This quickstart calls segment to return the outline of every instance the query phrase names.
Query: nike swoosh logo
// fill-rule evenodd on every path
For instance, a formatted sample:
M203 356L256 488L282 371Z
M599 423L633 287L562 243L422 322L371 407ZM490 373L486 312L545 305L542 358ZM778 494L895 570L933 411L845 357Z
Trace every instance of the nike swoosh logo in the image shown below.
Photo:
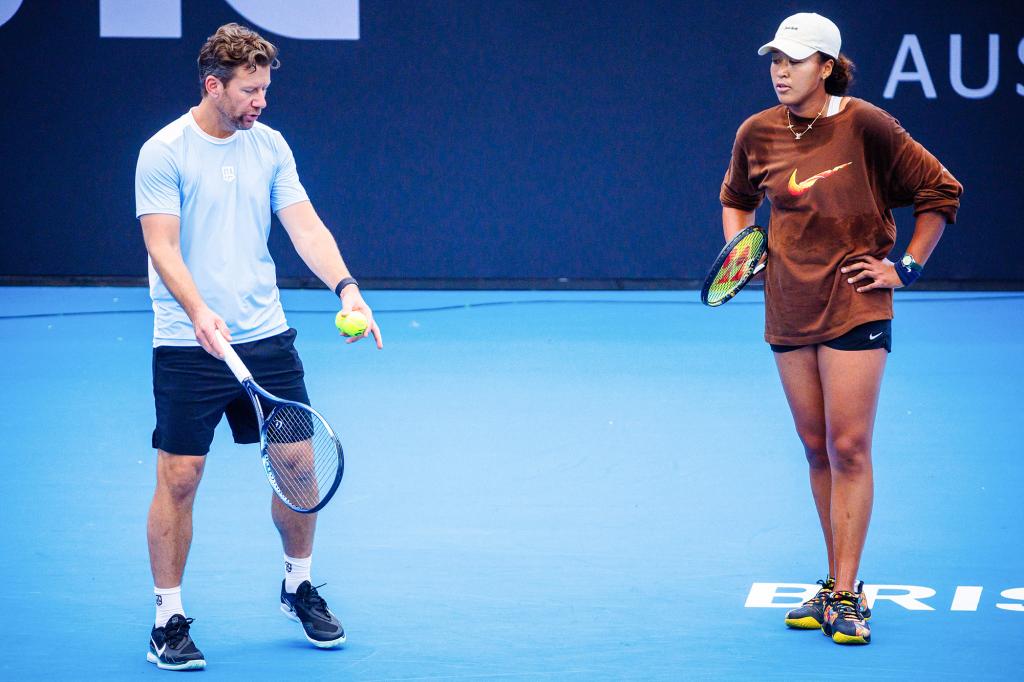
M842 169L852 164L852 162L848 162L819 173L799 182L796 179L797 169L794 170L789 180L788 187L789 193L793 196L800 196L806 192L820 180L827 178Z
M154 640L153 645L155 650L158 657L162 655L166 649L166 642L163 646L159 647L156 647L155 642Z
M881 336L884 332L878 332L880 333L873 334L869 334L869 340L873 341L874 340Z

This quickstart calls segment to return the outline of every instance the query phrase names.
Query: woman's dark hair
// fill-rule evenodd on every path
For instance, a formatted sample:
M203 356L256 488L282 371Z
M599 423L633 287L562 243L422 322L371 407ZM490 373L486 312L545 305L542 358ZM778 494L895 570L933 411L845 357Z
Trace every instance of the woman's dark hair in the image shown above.
M831 59L835 62L831 73L825 82L825 89L828 94L839 96L845 95L854 81L855 64L848 58L844 54L840 53L837 59L829 56L821 52L818 52L819 58L821 62Z

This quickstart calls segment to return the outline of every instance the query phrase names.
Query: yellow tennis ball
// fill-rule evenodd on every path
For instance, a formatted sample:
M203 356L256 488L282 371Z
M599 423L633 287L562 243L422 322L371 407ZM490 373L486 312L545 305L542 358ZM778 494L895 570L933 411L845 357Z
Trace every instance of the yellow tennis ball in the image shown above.
M365 331L368 325L368 320L363 314L357 311L354 311L344 316L340 310L336 315L335 322L336 326L342 334L349 337L362 335Z

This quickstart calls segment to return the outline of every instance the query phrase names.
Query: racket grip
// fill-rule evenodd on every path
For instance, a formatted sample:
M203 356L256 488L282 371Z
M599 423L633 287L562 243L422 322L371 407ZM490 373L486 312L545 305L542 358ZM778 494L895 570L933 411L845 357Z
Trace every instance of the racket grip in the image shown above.
M761 272L766 267L767 263L767 259L763 259L755 268L751 276L754 276Z
M216 343L224 356L224 360L239 382L243 383L253 377L240 358L232 347L224 338L218 330L214 330L214 335Z

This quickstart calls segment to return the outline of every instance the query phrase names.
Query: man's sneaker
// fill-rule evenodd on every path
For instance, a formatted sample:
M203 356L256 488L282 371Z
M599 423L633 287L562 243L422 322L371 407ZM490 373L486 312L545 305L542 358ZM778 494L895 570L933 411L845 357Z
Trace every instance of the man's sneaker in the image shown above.
M152 630L147 660L161 669L178 671L185 670L197 670L204 669L206 664L205 658L195 645L189 634L190 624L194 621L179 614L174 614L169 620L166 625Z
M787 612L785 619L786 626L796 629L820 629L824 621L824 609L828 595L834 590L835 582L833 576L827 576L826 579L816 581L821 586L817 593L798 607Z
M863 594L863 582L857 584L858 592L850 592L844 591L834 592L828 596L825 608L822 632L838 644L869 644L871 638L870 629L866 621L870 618L870 610L866 604L866 600Z
M282 580L281 597L281 610L286 616L301 623L307 640L318 648L328 648L343 645L346 640L345 632L338 618L333 615L327 606L326 601L317 593L317 588L311 585L310 581L303 581L294 594L286 592Z

